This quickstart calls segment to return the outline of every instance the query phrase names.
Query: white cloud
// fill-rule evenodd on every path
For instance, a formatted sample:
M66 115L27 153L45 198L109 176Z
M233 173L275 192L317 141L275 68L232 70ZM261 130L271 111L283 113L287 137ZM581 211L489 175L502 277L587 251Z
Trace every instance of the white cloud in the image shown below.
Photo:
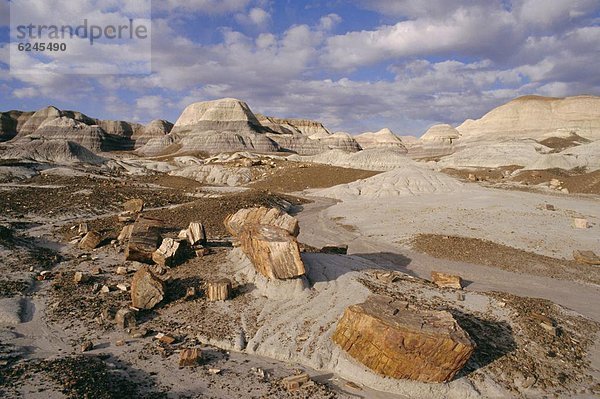
M164 0L162 1L154 2L154 6L159 10L171 12L181 11L204 14L225 14L240 11L245 9L252 0Z
M331 14L321 17L319 21L318 28L319 29L325 31L329 31L336 27L337 25L341 23L342 19L340 16L334 13L331 13Z
M33 87L26 87L24 88L20 88L13 90L13 95L17 98L21 99L26 98L33 98L39 95L39 90Z

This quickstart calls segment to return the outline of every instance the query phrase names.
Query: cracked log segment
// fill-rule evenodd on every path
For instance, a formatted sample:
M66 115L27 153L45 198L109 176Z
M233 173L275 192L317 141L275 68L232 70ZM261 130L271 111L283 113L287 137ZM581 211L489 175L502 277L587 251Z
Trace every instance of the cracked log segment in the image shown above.
M259 208L251 208L241 209L234 214L227 216L224 222L226 230L233 236L238 238L246 224L258 224L275 226L283 229L296 238L299 233L299 229L298 220L277 208L271 208L261 207Z
M284 229L276 226L257 224L245 224L238 238L239 238L242 250L247 255L258 272L271 280L280 279L288 279L298 277L305 274L305 268L301 258L298 243L295 237Z
M158 248L160 241L160 231L163 224L162 221L155 219L141 217L136 220L133 226L127 247L125 253L126 260L135 261L152 264L153 260L152 258L153 254Z
M349 306L345 311L332 337L333 341L339 345L351 356L374 371L385 376L400 379L409 379L424 382L448 382L462 369L475 349L475 345L465 331L461 329L450 313L443 311L425 311L413 309L403 302L396 302L392 298L381 296L370 296L365 303Z
M232 284L230 280L226 278L215 281L210 281L206 283L206 295L208 300L212 302L217 301L223 301L227 300L231 297L232 291Z

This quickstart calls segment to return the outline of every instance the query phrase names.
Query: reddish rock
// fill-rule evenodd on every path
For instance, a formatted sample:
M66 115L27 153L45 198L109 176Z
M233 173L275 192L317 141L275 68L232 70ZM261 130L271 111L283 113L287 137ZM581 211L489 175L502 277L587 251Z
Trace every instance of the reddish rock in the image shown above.
M127 247L125 252L126 260L135 261L146 263L153 263L152 255L158 248L160 240L160 231L163 224L160 220L140 217L133 225L132 230Z
M301 258L298 244L296 238L287 231L281 228L275 226L256 224L245 225L239 237L243 252L247 255L255 267L261 274L270 279L287 279L305 275L305 268Z
M424 311L411 308L406 303L396 302L391 298L380 296L372 296L365 303L349 306L345 311L333 335L333 341L355 359L379 374L398 379L408 379L426 382L446 382L452 379L464 366L473 352L475 345L466 332L461 329L450 313L443 311Z
M431 274L432 281L440 288L447 288L462 289L462 279L460 276L439 272L432 271Z

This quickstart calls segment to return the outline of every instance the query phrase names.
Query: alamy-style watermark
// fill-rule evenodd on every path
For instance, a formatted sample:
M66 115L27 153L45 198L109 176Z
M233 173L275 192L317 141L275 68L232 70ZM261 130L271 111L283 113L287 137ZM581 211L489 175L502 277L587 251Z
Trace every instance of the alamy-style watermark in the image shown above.
M10 5L10 72L17 74L30 73L77 74L149 74L151 70L151 0L77 0L11 0Z

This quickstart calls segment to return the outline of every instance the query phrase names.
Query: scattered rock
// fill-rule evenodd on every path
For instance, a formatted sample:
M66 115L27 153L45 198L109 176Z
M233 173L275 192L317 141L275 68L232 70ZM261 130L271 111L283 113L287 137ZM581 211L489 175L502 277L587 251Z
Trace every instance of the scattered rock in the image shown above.
M152 258L154 262L158 265L163 266L173 266L181 254L180 252L181 244L177 241L171 238L164 238L159 248L152 254Z
M115 318L115 322L119 327L123 329L132 328L137 325L135 313L134 311L128 308L122 308L116 313Z
M287 231L282 228L270 225L252 224L244 226L239 238L243 252L248 256L257 270L266 277L272 279L285 279L294 278L305 274L305 268L301 258L298 243L295 237Z
M76 272L75 273L73 279L75 283L79 284L80 283L85 283L89 281L90 277L90 276L80 271Z
M214 374L216 375L221 373L221 369L211 368L208 369L209 373Z
M456 322L450 313L443 311L426 311L409 308L407 303L396 302L392 298L380 296L370 296L365 303L350 306L345 311L333 335L333 341L339 345L351 356L376 372L388 377L400 379L409 379L425 382L446 382L452 379L464 366L473 352L475 347L469 336Z
M126 345L126 341L124 340L119 340L115 342L115 345L118 346L124 346Z
M226 278L224 278L216 281L207 282L206 289L206 296L209 301L224 301L230 298L232 290L232 284L230 280Z
M204 247L195 250L195 254L196 256L201 258L211 253L209 248L204 248Z
M117 289L118 289L125 292L128 291L129 287L128 284L125 283L121 283L116 285Z
M580 229L586 229L589 227L589 223L587 219L579 218L575 218L573 221L574 227Z
M185 238L186 238L192 247L198 244L205 245L207 240L205 229L203 224L196 222L191 222L186 232Z
M167 344L172 344L177 340L173 337L162 333L158 333L155 338L159 340L161 342Z
M165 289L163 281L157 277L150 271L148 266L143 266L135 273L132 280L131 289L132 304L135 308L142 309L151 309L156 306L159 302L163 300L165 293Z
M546 210L550 211L554 211L556 210L554 205L550 204L546 204Z
M109 293L111 290L109 286L107 285L103 285L100 290L103 293Z
M462 289L462 279L460 276L454 275L438 272L432 271L431 274L432 281L440 288L447 288Z
M346 255L348 250L348 245L344 244L340 245L328 245L323 247L320 251L322 253L331 254L335 254Z
M102 237L97 233L93 231L89 231L83 238L80 242L79 244L79 248L83 250L92 250L98 247L102 240Z
M186 349L183 349L180 353L179 363L179 367L192 367L197 365L201 357L201 352L196 348L190 348Z
M126 267L120 266L118 268L117 266L116 273L118 275L127 275L128 273L128 271Z
M184 300L191 300L195 298L197 294L197 292L196 287L188 287L186 291L186 296L185 294Z
M135 261L146 263L152 263L152 255L158 248L160 237L160 230L163 224L160 220L140 217L133 225L131 234L125 253L126 260Z
M299 390L302 385L306 383L310 380L308 373L303 373L298 375L290 376L283 378L281 382L284 387L289 391L294 391Z
M573 251L573 256L576 262L580 263L581 264L596 265L600 265L600 257L593 252L591 251L584 251L577 250Z
M93 350L94 346L92 342L90 341L85 341L81 346L81 352L87 352Z
M89 232L88 224L84 222L85 223L80 223L78 227L78 233L80 236L85 235Z
M144 201L140 199L133 199L126 201L123 205L124 211L127 212L135 214L138 213L142 212L144 208Z

